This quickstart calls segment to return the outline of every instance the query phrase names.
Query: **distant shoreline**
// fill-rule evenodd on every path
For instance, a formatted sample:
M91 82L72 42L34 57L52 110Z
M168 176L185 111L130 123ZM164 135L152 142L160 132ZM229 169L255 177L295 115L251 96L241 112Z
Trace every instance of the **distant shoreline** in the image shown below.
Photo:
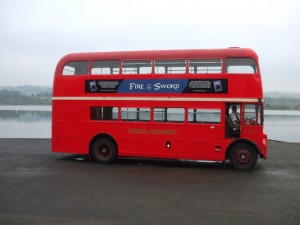
M48 106L52 106L52 87L42 86L33 86L26 85L22 86L18 86L14 87L6 86L0 86L0 105L15 105L13 106L22 105ZM288 111L292 110L299 111L300 109L300 93L294 92L296 93L290 92L265 92L264 95L265 109L268 110L288 110Z
M52 106L52 100L51 98L47 99L45 98L43 99L35 98L33 101L25 102L18 101L18 104L6 101L3 103L4 102L0 102L0 106ZM275 110L292 111L300 111L300 105L296 106L298 107L287 106L278 104L274 107L267 107L263 108L266 110L277 111Z

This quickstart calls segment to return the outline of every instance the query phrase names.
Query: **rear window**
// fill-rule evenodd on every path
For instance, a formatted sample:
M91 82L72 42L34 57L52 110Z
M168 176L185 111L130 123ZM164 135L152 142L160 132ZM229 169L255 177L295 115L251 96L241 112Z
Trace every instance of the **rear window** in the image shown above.
M226 61L226 71L227 73L238 74L236 73L243 74L252 74L257 73L258 69L257 70L257 65L254 59L250 58L227 58Z
M70 62L65 65L63 69L63 75L81 75L88 74L88 68L89 64L88 61L73 61L75 62Z

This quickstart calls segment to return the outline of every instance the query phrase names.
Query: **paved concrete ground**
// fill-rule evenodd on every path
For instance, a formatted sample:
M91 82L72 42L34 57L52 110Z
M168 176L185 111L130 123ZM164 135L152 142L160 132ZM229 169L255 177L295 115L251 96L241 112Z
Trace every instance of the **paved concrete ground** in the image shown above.
M0 224L112 224L205 224L300 224L300 144L277 143L273 142L269 144L269 157L267 161L260 159L254 170L243 172L223 168L222 164L188 163L169 161L133 160L122 159L111 165L98 164L73 155L55 154L50 152L50 139L0 139Z

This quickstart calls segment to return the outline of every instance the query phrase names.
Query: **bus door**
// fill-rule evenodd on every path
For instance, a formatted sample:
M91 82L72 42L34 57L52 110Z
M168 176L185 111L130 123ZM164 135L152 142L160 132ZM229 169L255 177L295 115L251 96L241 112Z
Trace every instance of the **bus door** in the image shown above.
M241 129L240 125L241 117L241 104L239 103L227 103L226 106L226 115L225 122L226 120L225 131L225 137L228 138L240 138Z
M243 119L241 123L241 137L251 140L256 141L254 142L259 143L259 140L262 140L263 132L263 128L262 123L263 125L263 119L262 106L259 104L244 104L243 110L242 115L243 113Z

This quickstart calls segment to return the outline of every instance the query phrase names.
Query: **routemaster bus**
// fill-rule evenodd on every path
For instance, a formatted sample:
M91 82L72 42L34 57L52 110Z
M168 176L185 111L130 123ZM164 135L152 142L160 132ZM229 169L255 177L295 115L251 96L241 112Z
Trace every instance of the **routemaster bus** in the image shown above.
M52 151L66 153L90 155L94 160L104 163L110 163L119 157L129 157L202 160L228 162L236 169L248 169L253 168L259 157L267 159L267 136L263 130L264 116L263 112L264 104L263 97L262 82L257 54L253 50L246 48L221 49L175 50L78 53L66 55L58 62L54 77L52 110Z

